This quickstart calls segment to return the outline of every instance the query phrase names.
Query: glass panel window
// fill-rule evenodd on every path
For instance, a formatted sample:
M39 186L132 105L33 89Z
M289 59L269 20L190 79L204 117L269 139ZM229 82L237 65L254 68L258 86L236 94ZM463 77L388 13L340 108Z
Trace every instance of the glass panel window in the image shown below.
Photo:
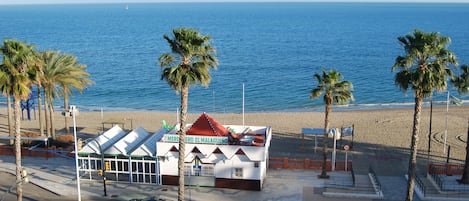
M122 161L118 161L117 163L118 169L118 171L122 171Z
M259 162L254 162L254 166L255 168L259 168Z
M123 166L124 170L125 171L129 171L128 168L128 162L124 162L124 168Z
M199 166L194 166L193 169L193 174L191 175L196 176L201 176L201 167Z
M202 176L214 176L214 170L213 166L209 165L211 166L202 166Z
M156 163L151 163L151 173L156 173Z
M235 177L239 177L242 178L243 176L243 168L234 168L234 175Z
M111 170L115 171L116 169L116 161L112 161L110 162L111 166Z
M192 166L190 163L189 165L185 165L184 171L184 175L187 176L189 176L191 174L192 170Z

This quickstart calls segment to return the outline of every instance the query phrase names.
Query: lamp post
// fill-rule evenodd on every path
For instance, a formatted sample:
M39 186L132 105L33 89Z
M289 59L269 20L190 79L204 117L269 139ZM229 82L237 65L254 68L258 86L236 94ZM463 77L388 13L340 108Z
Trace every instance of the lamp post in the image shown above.
M76 174L78 197L78 201L81 201L80 179L79 174L78 155L78 149L77 145L78 141L77 141L76 122L76 118L75 118L78 114L79 112L75 105L71 105L68 111L64 111L62 114L65 116L71 116L73 121L73 127L75 146L74 144L75 162Z

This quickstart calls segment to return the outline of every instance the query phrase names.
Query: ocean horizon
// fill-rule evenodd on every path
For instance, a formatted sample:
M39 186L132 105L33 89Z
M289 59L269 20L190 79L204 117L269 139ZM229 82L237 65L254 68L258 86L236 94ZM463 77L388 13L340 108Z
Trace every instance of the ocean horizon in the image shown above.
M469 20L469 4L443 3L312 3L171 3L28 5L0 5L1 18L0 35L1 39L12 38L36 45L37 50L57 50L75 55L87 69L96 85L90 85L82 94L76 93L70 100L70 104L76 105L83 111L129 111L133 110L156 111L176 111L180 104L180 96L171 89L164 80L160 80L161 70L156 61L160 55L171 50L163 38L163 34L171 35L173 29L179 27L189 27L197 29L204 35L210 35L220 63L217 71L211 71L212 79L209 87L194 86L189 89L189 113L241 113L244 82L245 112L308 111L323 111L322 97L311 101L308 93L317 84L312 75L324 68L334 68L343 74L344 79L353 82L355 100L347 106L338 106L333 109L352 110L413 107L413 91L402 92L394 83L394 74L391 69L397 56L405 54L396 37L412 33L415 28L428 32L437 32L452 39L449 49L457 55L460 64L469 64ZM439 105L445 105L447 92L435 93L433 98ZM464 100L468 96L460 96L449 84L449 93ZM55 106L61 108L61 101L57 100Z

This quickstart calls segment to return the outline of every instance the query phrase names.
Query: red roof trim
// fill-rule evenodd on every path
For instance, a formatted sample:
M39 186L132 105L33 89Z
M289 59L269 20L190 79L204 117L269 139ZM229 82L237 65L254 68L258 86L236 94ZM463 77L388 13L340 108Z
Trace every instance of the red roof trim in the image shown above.
M220 124L211 117L206 114L207 113L202 113L199 117L191 127L186 133L188 135L192 135L213 136L227 136L229 132L228 131L224 126Z

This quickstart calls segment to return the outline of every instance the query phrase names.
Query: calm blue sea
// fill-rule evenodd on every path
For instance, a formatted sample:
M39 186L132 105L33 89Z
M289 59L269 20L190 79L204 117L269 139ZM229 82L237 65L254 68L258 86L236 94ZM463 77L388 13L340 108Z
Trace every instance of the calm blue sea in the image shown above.
M189 112L242 112L242 85L245 84L245 111L301 111L322 110L322 99L314 100L309 99L309 91L317 85L312 74L320 71L322 67L338 69L346 80L353 82L355 101L347 108L408 107L412 105L413 95L411 91L406 94L396 87L391 69L396 57L404 53L396 38L411 33L415 29L421 29L427 32L436 31L453 39L449 47L459 58L460 63L469 63L469 4L362 3L157 3L152 4L128 4L128 10L125 4L40 5L0 6L0 38L14 38L35 44L39 50L51 49L76 55L82 63L87 65L92 80L97 82L82 93L72 97L71 102L83 110L142 110L175 111L180 103L180 98L164 81L160 80L161 69L157 64L158 56L170 50L162 35L171 33L172 29L178 27L191 27L211 36L220 62L218 71L212 71L212 82L208 88L192 87L189 94ZM446 100L446 94L436 94L436 100Z

